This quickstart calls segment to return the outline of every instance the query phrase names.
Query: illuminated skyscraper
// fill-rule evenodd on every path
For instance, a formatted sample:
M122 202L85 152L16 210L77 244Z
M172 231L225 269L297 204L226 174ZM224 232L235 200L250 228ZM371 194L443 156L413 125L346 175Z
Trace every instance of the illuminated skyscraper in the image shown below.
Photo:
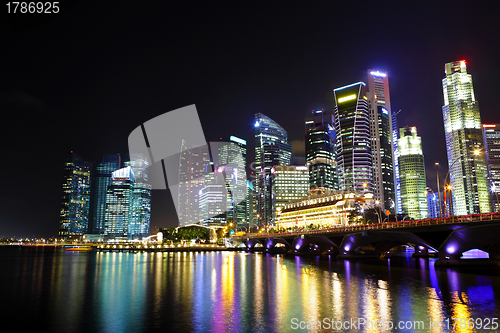
M246 172L246 141L232 135L226 142L221 142L220 145L211 144L212 150L217 147L217 157L214 162L218 170L224 173L225 182L227 191L227 206L226 217L227 221L234 223L236 230L248 230L247 206L248 202L248 192Z
M257 220L260 227L274 222L273 217L274 215L272 202L273 202L270 180L271 168L276 165L289 165L291 156L291 146L287 140L287 132L278 124L270 118L258 112L255 116L255 171L256 175L257 209Z
M203 185L199 191L199 219L205 225L212 225L221 226L227 224L227 215L226 217L228 198L228 191L225 184L224 178L224 167L221 167L220 172L218 168L213 166L215 165L211 162L206 165Z
M88 232L89 220L89 212L91 188L91 174L92 164L84 161L81 157L71 151L66 157L63 178L63 190L60 213L60 224L59 237L67 239L80 236L84 233Z
M484 153L476 156L473 151L482 151L483 145L483 137L478 103L475 99L471 75L467 73L465 60L445 64L445 72L446 76L442 81L444 100L444 106L442 107L447 150L448 164L450 171L450 179L452 188L454 212L458 215L464 215L478 213L486 213L490 211L488 179L484 176L488 173Z
M104 233L105 239L127 239L129 234L129 226L132 219L133 186L135 179L134 173L131 167L129 166L112 172L112 183L107 187L106 206L106 211Z
M372 164L373 164L370 133L370 121L368 103L368 99L366 95L366 85L362 82L358 82L350 85L335 89L333 90L335 103L334 114L334 122L337 139L337 164L339 184L339 189L347 191L362 191L373 192L372 171Z
M113 154L111 155L103 155L103 162L97 162L93 171L92 202L92 228L92 234L103 234L104 232L106 207L106 198L107 188L111 183L112 172L120 168L120 154Z
M496 212L500 211L500 203L498 199L500 192L500 124L483 124L483 133L486 151L486 155L488 164L488 176L490 188L492 206L492 210Z
M199 194L205 180L204 176L205 176L206 165L210 163L210 159L208 146L198 147L193 147L181 146L179 173L179 186L178 205L179 209L178 216L180 225L183 226L194 223L199 223L200 219L199 210Z
M333 114L320 110L316 110L311 112L306 118L305 125L306 129L305 140L305 144L306 164L309 169L309 182L310 188L321 188L338 189L337 169L336 158L336 135L333 126Z
M392 213L396 212L395 202L394 183L395 178L394 171L393 146L392 117L388 79L387 72L381 72L373 70L368 70L368 90L367 94L369 105L370 119L371 142L373 161L373 171L374 199L379 201L382 209L385 210L389 209Z
M428 212L425 169L424 158L421 143L421 138L417 135L417 131L416 127L406 127L400 129L400 136L398 144L400 153L399 160L399 171L401 188L402 214L406 214L412 218L417 219L427 218Z
M394 187L395 199L397 214L402 214L401 205L400 179L399 174L399 150L398 143L399 135L397 121L397 115L401 110L397 112L392 112L392 134L393 150L394 172Z
M274 166L271 171L272 175L272 186L274 201L274 207L275 211L279 211L287 203L307 196L310 187L309 180L309 168L305 166L285 165L287 166Z

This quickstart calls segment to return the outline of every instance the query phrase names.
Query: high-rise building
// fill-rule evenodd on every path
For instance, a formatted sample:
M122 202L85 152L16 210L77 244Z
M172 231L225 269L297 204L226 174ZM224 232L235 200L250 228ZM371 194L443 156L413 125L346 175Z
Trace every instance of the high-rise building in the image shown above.
M183 144L180 155L179 178L179 193L178 198L173 198L174 200L178 199L178 216L180 226L183 226L194 223L199 223L200 219L199 210L199 193L205 182L205 173L206 167L210 162L210 158L208 146L196 147L188 147Z
M488 176L490 187L492 210L496 212L500 211L500 203L498 199L500 192L500 124L483 124L483 134L486 151L486 155L488 164Z
M131 208L131 219L128 231L128 239L141 239L150 235L151 200L152 184L136 181L133 185Z
M308 193L310 186L309 168L306 166L289 165L283 166L278 165L273 167L271 171L272 177L272 186L275 210L279 210L287 203L291 201L300 199L308 195Z
M106 195L108 186L111 185L111 180L112 172L120 168L120 154L113 154L109 155L104 155L102 162L96 162L93 172L91 207L91 232L94 234L103 234L104 232L106 208Z
M321 188L338 189L337 169L336 160L336 134L333 125L333 114L322 110L314 110L306 117L305 124L306 131L305 136L305 144L306 164L309 169L309 182L310 188Z
M92 164L84 161L81 157L71 151L66 157L63 178L63 189L60 214L60 224L59 237L67 239L76 238L88 232L89 220L89 215L91 188L91 174Z
M270 178L271 174L271 168L276 165L289 165L291 156L291 146L287 139L287 132L278 124L270 118L258 112L255 116L255 171L256 175L257 207L257 220L260 227L274 222L274 215L273 202Z
M417 127L406 127L400 129L400 136L398 144L400 154L399 159L399 170L402 206L402 212L415 219L423 219L428 217L428 209L426 193L426 182L424 158L422 150L421 139L417 134Z
M206 165L203 185L199 191L199 217L201 222L205 225L214 225L221 226L227 223L226 215L228 199L228 192L224 182L224 178L225 174L223 165L220 170L211 162Z
M337 139L337 165L339 184L339 189L346 191L360 191L373 192L372 171L372 154L370 134L370 121L368 103L368 99L366 95L366 86L364 82L359 82L339 88L333 90L335 103L334 114L334 122Z
M395 178L394 174L393 143L392 122L393 122L390 99L389 86L387 72L383 72L372 70L368 70L368 89L367 94L369 106L370 118L371 143L373 162L373 186L374 200L379 201L380 205L383 210L389 210L394 214L396 209L394 182Z
M397 115L401 110L392 113L392 134L393 150L394 172L394 188L396 208L397 214L402 214L401 205L400 179L399 174L399 149L398 144L399 134L397 122Z
M131 226L132 214L133 190L135 179L134 173L131 167L128 166L112 172L112 183L107 187L106 206L106 212L104 232L104 237L107 239L127 239L129 235L129 227Z
M227 204L226 219L233 224L236 230L248 230L247 206L248 202L248 192L246 172L246 141L232 135L229 139L217 146L218 153L214 162L218 170L223 172L227 191Z
M451 212L445 208L447 207L452 210L451 201L448 196L446 199L446 205L443 199L442 193L440 199L438 193L429 193L428 191L427 196L428 214L428 218L438 218L442 217L439 212L444 212L446 218L451 216Z
M446 76L442 81L444 104L442 108L446 140L448 163L450 174L454 212L458 215L464 215L478 213L486 213L490 211L490 201L488 179L484 176L487 172L486 162L484 154L475 155L474 151L481 151L483 147L483 137L478 103L475 99L471 75L467 74L466 61L458 61L445 64L445 72Z

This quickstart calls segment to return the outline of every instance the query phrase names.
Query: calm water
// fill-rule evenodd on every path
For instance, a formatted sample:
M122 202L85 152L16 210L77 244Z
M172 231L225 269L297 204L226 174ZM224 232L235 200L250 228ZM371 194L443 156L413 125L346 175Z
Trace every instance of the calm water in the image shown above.
M453 325L452 318L474 319L500 317L500 271L498 267L464 269L434 268L434 259L412 259L407 256L368 262L353 262L314 257L290 257L232 252L193 253L73 253L58 249L0 249L0 279L2 306L0 328L58 332L140 332L144 331L217 332L256 332L321 331L306 327L314 321L321 321L325 332L325 323L363 319L388 323L423 321L426 327L407 331L435 332L454 331L446 328L446 319ZM357 332L398 331L357 326L350 331ZM471 329L457 322L456 332L484 331ZM334 331L349 331L345 328ZM435 329L429 328L433 322Z

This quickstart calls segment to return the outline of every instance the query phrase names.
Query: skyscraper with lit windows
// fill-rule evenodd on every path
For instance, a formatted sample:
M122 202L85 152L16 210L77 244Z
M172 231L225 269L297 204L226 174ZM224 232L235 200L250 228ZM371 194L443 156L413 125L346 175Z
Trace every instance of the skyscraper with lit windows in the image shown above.
M428 217L428 210L424 156L422 151L421 138L417 135L417 131L416 127L406 127L400 129L400 137L398 141L398 146L400 150L399 163L399 170L401 189L401 195L402 209L403 213L415 219L423 219Z
M457 61L445 64L445 77L442 81L444 104L442 108L446 141L448 162L452 192L454 212L458 215L464 215L478 213L486 213L490 211L490 200L488 183L486 162L484 153L477 155L475 151L483 152L483 136L478 103L475 99L471 75L467 73L466 61Z
M337 162L339 185L339 190L352 191L360 191L373 192L373 187L372 175L373 169L373 163L370 130L370 121L368 101L366 94L366 83L359 82L339 88L333 90L335 104L334 113L334 122L337 140Z
M488 165L488 178L490 187L492 210L496 212L500 211L500 203L498 198L500 194L500 124L483 124L483 134Z
M394 181L395 181L393 152L394 151L392 134L392 116L388 77L387 72L383 72L372 70L368 70L368 89L367 94L369 106L370 118L371 143L373 160L373 171L374 199L380 202L382 210L389 210L394 214L396 211L396 207Z
M291 144L288 142L287 133L280 125L270 118L258 112L255 116L255 166L257 201L257 223L261 226L274 223L273 201L270 178L271 172L271 168L276 165L289 165L291 157Z
M129 228L132 218L133 187L135 180L134 172L130 166L117 170L112 173L112 183L107 187L106 206L106 210L104 234L105 239L127 239L129 234Z
M72 151L66 155L63 178L63 189L60 213L60 224L59 237L67 239L77 238L88 231L91 188L91 176L92 164L83 160L83 159Z
M212 150L216 147L217 152L215 162L218 171L223 172L227 195L226 196L227 201L226 220L233 224L236 230L248 230L247 203L248 205L248 190L246 172L246 141L236 136L231 136L224 142L220 142L218 146L211 142Z
M333 113L322 110L314 110L306 117L305 124L306 131L305 136L305 144L306 164L309 169L309 182L310 188L321 188L338 189L337 167L336 158L336 134L333 125Z
M92 220L91 227L92 234L100 234L104 233L106 206L106 198L107 188L111 183L112 172L120 168L120 154L111 154L109 155L104 155L102 162L97 162L94 167L93 174L92 198L91 201L92 212L91 216Z

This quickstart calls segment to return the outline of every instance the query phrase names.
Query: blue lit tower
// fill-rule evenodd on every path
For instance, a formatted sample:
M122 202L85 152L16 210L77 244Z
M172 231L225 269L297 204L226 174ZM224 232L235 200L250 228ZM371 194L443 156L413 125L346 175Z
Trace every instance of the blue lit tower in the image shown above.
M500 211L500 203L498 197L500 193L500 124L483 124L483 133L486 151L486 155L488 163L488 177L490 184L492 210L496 212Z
M337 161L339 185L339 190L354 191L362 191L373 192L372 171L372 165L373 161L372 154L370 132L370 121L368 104L368 100L366 94L366 85L362 82L358 82L350 85L335 89L333 90L335 104L334 113L334 122L337 138Z
M291 146L287 139L287 132L278 124L270 118L258 112L255 116L255 171L256 175L257 207L257 220L260 227L274 222L273 202L270 178L272 167L276 165L289 165L291 157Z
M306 117L305 124L306 131L305 136L305 144L306 164L309 169L309 184L310 188L326 188L338 190L337 168L336 159L336 134L333 125L333 113L322 110L314 110Z
M127 234L129 239L140 239L149 236L150 226L151 204L151 195L152 187L148 180L148 170L149 162L148 158L140 154L136 154L132 157L131 161L125 162L125 166L130 166L132 169L134 177L134 183L132 189L132 195L130 204L131 208L131 219L129 223Z
M399 150L398 143L399 135L397 121L397 115L401 110L392 113L392 134L393 150L394 172L394 181L395 199L397 214L402 214L401 205L400 179L399 170Z
M465 60L445 64L445 72L446 76L442 81L444 104L442 108L447 149L448 165L450 169L450 178L452 189L453 206L455 214L462 215L490 212L490 200L488 183L486 162L484 154L476 155L474 151L482 151L483 145L483 136L478 103L475 99L471 75L467 73Z
M97 162L94 167L93 173L92 190L92 205L91 203L92 210L91 215L92 217L91 230L93 234L103 234L104 232L106 205L106 198L107 188L111 183L111 176L113 171L119 169L120 165L120 154L112 154L110 155L104 155L102 162Z
M389 86L387 72L383 72L372 70L368 70L368 90L367 94L369 105L370 119L371 142L373 161L373 171L374 199L380 202L380 205L383 210L390 210L393 214L396 212L395 201L394 177L393 140L392 117Z
M91 188L91 174L92 164L84 161L81 157L71 151L66 156L63 178L63 189L60 213L60 225L59 236L66 239L70 239L88 232L89 218L89 212Z

